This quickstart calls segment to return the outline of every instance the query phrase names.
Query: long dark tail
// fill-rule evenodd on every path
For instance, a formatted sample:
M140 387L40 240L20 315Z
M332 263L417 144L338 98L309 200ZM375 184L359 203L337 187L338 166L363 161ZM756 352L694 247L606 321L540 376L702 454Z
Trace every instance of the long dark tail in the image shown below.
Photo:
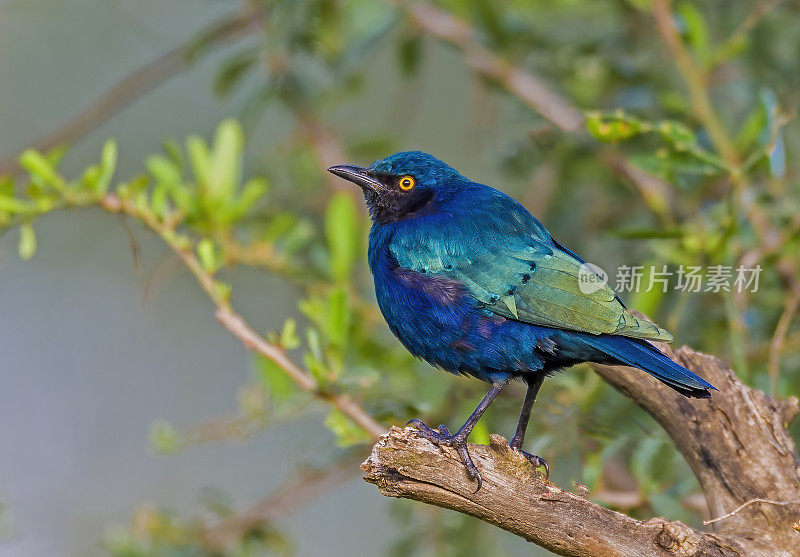
M590 337L583 337L583 341L604 353L617 363L638 368L652 375L667 385L688 397L705 398L710 398L712 390L717 390L714 386L689 370L671 360L654 346L643 340L618 336L604 335Z

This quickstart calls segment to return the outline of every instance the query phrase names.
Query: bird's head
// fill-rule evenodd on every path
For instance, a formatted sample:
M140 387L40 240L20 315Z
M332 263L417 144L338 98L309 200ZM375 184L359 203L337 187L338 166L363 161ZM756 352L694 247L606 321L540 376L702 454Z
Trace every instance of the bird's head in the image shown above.
M386 158L375 162L367 168L348 165L333 166L327 171L354 183L362 188L373 221L383 224L409 217L431 206L441 194L448 192L461 176L455 169L429 154L417 151L397 153Z

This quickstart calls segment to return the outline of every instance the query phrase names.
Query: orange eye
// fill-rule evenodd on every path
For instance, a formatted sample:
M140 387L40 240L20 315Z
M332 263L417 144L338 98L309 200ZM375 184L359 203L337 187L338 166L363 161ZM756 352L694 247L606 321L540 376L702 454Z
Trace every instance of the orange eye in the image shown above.
M401 190L408 191L415 187L415 179L409 175L404 175L399 181L399 186Z

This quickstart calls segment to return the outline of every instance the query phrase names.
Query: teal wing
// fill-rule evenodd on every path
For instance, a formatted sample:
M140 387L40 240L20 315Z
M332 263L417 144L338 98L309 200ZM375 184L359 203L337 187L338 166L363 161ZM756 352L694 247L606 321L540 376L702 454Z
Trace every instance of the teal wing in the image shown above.
M553 241L516 230L517 234L510 235L508 230L497 231L489 220L481 226L445 227L439 238L428 233L425 237L398 235L393 243L392 251L401 266L432 274L444 275L462 282L473 296L488 309L504 317L538 325L599 334L611 334L670 342L672 338L669 332L652 323L632 315L622 304L612 289L602 281L586 282L591 273L577 256L562 249Z

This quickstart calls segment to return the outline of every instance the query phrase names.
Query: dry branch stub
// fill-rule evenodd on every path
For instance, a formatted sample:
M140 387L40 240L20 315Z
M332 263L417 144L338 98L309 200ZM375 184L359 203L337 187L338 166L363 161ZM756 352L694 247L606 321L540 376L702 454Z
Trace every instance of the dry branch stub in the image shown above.
M492 435L489 446L470 445L470 452L483 477L483 486L477 493L454 449L436 445L416 435L414 428L393 428L376 443L369 458L362 465L366 481L376 484L383 495L416 500L472 515L564 556L632 556L653 555L766 557L800 555L800 458L786 426L798 413L798 400L794 397L779 402L743 384L723 361L684 347L674 352L660 345L670 357L709 380L720 389L710 400L687 399L642 372L621 366L594 366L601 376L652 415L667 432L696 475L707 500L712 518L708 532L661 517L642 522L554 486L499 435Z

